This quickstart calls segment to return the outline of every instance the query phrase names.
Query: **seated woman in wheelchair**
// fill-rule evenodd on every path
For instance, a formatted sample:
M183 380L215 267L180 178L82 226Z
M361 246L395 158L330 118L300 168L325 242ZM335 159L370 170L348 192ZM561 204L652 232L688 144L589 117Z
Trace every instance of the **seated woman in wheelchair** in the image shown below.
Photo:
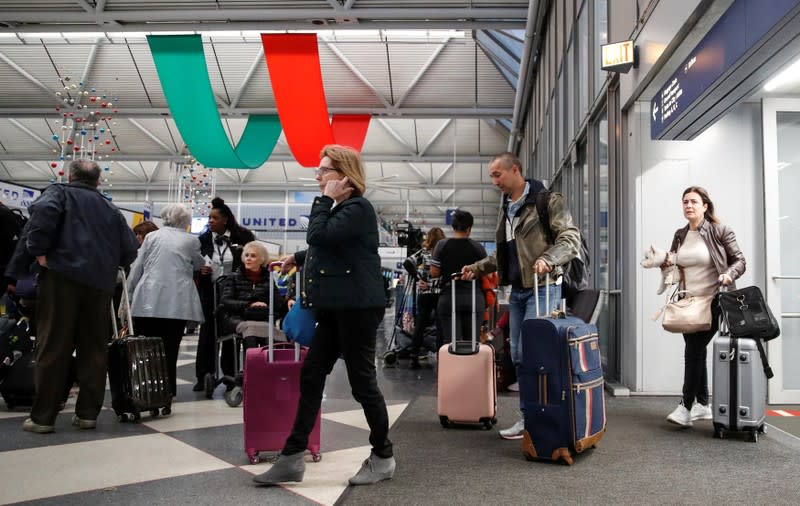
M274 291L274 321L281 318L287 313L287 305L284 297L280 296L276 285L271 281L268 267L269 255L265 246L260 241L251 241L244 246L242 254L242 266L231 275L223 285L220 301L220 335L237 333L243 337L246 349L263 344L268 336L270 288ZM273 335L276 341L285 340L281 332L275 329Z

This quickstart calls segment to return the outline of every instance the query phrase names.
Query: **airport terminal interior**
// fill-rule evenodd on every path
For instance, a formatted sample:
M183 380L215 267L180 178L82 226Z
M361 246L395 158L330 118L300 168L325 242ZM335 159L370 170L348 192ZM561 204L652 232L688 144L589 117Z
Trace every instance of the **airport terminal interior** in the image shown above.
M720 504L794 504L800 497L800 324L800 206L794 196L800 177L800 0L300 0L141 0L0 1L0 203L23 214L50 184L66 183L71 160L94 160L102 170L99 190L133 226L147 219L163 225L160 210L176 202L191 211L190 233L198 235L207 228L212 198L221 198L275 259L305 249L309 212L318 191L319 148L331 142L356 147L365 162L366 196L377 213L382 271L388 285L385 316L377 331L375 369L387 407L397 469L392 478L366 487L347 484L370 454L369 428L359 402L355 402L343 360L338 360L327 380L321 408L321 459L307 453L304 481L259 488L251 478L270 469L278 452L262 452L254 463L244 450L244 408L223 384L194 390L199 327L188 324L177 356L177 391L170 414L120 422L112 407L109 388L94 430L81 430L71 423L80 386L74 384L50 434L22 431L31 406L0 401L0 504ZM497 433L519 420L519 387L496 374L496 424L443 426L439 416L440 353L429 331L414 368L409 351L416 282L404 260L418 251L426 231L439 226L450 238L454 213L467 210L474 218L470 237L494 255L503 195L493 182L488 165L503 151L519 156L524 176L560 193L588 248L588 289L597 295L584 318L597 328L606 427L599 442L575 455L573 464L528 459L523 440L506 440ZM668 249L675 230L686 225L679 198L690 185L707 188L721 221L733 229L747 263L737 287L758 286L782 332L763 346L774 374L752 397L764 407L763 432L718 432L715 418L681 425L666 420L682 399L684 339L664 329L655 315L665 303L658 271L645 268L647 250ZM500 287L485 330L492 330L509 303L510 287ZM722 384L715 372L722 360L708 345L707 370L712 394ZM491 340L502 371L503 337L499 332Z

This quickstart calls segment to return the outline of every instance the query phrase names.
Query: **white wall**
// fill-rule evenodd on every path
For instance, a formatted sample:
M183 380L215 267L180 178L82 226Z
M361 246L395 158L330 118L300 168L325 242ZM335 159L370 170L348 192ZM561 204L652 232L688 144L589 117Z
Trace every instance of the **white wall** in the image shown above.
M624 311L622 380L631 390L655 394L660 393L679 394L682 386L684 342L681 335L667 333L651 317L664 302L664 296L656 295L660 274L658 269L644 270L637 264L651 244L664 249L669 247L675 230L686 224L681 207L681 194L687 186L698 185L707 189L715 206L717 216L734 230L747 262L747 271L738 283L740 287L755 284L763 286L765 277L763 198L763 170L761 140L761 104L741 104L693 141L651 141L647 102L637 102L627 115L625 184L626 198L631 212L623 213L625 236L623 248L629 261L625 266L623 296L626 300Z

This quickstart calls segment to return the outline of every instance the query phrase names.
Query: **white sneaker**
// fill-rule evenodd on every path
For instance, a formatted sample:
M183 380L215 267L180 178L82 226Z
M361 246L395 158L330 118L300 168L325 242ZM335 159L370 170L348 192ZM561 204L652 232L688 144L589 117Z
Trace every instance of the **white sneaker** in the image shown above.
M694 402L692 406L690 413L690 421L699 420L712 420L712 411L710 405L703 405L698 402Z
M500 437L507 440L518 440L523 438L523 434L525 429L524 423L524 419L520 419L511 427L507 429L499 431Z
M519 384L518 382L514 382L507 387L508 390L512 392L519 392Z
M683 426L693 426L690 411L681 403L674 411L667 416L667 420L672 423Z

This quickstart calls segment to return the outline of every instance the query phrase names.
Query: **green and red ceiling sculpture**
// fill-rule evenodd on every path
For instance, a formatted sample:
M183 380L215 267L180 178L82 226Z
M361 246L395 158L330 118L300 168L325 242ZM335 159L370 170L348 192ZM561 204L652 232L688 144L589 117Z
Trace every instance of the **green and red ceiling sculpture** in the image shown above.
M262 43L275 99L278 115L250 115L243 133L237 145L232 146L224 130L213 94L200 35L148 36L148 42L168 105L182 137L194 157L206 167L253 169L262 165L271 155L282 129L293 156L303 167L315 167L319 160L319 152L324 145L334 143L350 146L358 150L362 148L370 120L370 115L334 115L329 123L320 65L316 34L262 34Z

